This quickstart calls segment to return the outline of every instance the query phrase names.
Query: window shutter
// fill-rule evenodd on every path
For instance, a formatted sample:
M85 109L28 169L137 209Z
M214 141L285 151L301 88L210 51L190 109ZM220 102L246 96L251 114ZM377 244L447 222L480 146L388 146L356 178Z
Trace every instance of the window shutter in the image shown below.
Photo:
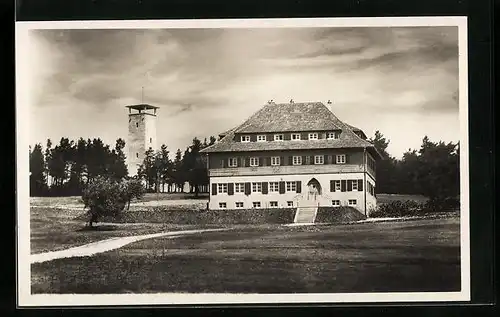
M301 193L301 181L297 181L296 184L296 193Z
M311 157L310 155L310 164L315 164L314 158L313 154Z
M280 165L285 165L285 161L283 156L281 156L280 159Z
M336 155L332 155L332 164L337 164L337 156Z
M224 168L225 166L225 161L226 160L222 159L221 158L220 163L221 168Z
M346 190L346 180L341 180L341 192L345 192Z
M328 164L332 164L333 162L333 156L331 155L329 155L328 154L327 159Z
M265 160L266 160L266 164L267 166L271 166L271 157L266 157Z
M324 164L328 164L328 155L324 155Z
M234 183L228 183L228 195L233 195L234 193Z
M345 162L346 164L350 164L350 155L349 154L345 154Z
M360 179L358 181L358 189L359 191L363 191L363 181L364 180Z
M350 180L347 180L347 191L352 191L352 182L354 181Z
M334 180L330 180L330 192L334 192L335 190L335 182Z
M280 181L279 184L279 192L280 194L284 194L285 192L285 183L284 181Z
M268 192L268 182L262 182L262 194L267 194Z
M293 156L288 156L288 165L293 165Z
M306 159L307 161L306 156L302 156L302 165L306 165L307 164Z
M251 191L251 183L247 182L245 184L245 195L250 195Z
M245 162L245 167L249 167L250 165L250 158L248 157L246 157L244 158Z
M308 140L308 133L301 133L301 140Z
M257 140L257 136L255 134L251 134L253 135L250 135L250 141L252 142L256 142Z
M217 195L217 185L218 184L214 183L212 185L212 195Z
M285 133L284 136L284 140L291 140L291 134L289 133Z
M263 157L259 157L257 158L258 160L259 166L263 166L263 162L264 158Z

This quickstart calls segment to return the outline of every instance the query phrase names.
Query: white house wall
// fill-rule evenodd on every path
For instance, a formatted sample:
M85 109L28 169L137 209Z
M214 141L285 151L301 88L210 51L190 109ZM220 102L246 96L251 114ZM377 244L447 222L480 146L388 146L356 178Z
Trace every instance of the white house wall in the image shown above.
M292 192L285 192L283 195L278 192L268 192L267 194L257 193L252 193L248 195L236 192L232 195L217 192L217 196L210 193L209 209L219 209L219 203L224 201L227 205L226 209L236 209L236 202L244 202L243 209L252 208L253 202L261 202L261 208L268 208L271 201L278 201L278 208L286 208L288 201L294 201L294 207L315 204L319 203L320 206L332 206L332 200L339 200L341 205L348 206L348 199L356 199L357 203L354 207L364 213L365 209L364 205L365 197L366 183L363 181L363 191L330 192L330 180L364 180L363 173L351 173L339 174L324 174L276 175L254 176L210 177L210 189L214 183L233 183L260 182L301 181L301 187L300 193ZM312 200L308 199L308 188L307 184L313 177L320 183L322 194L318 196L316 202ZM366 192L367 204L367 212L369 209L368 205L376 205L376 198ZM374 181L370 180L373 186Z

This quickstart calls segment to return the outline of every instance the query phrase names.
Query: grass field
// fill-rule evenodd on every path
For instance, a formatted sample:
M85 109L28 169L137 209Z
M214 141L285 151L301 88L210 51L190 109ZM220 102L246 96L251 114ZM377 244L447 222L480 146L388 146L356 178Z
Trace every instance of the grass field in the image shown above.
M186 292L292 293L299 292L399 292L422 291L458 291L460 287L459 218L446 219L418 220L405 222L369 223L345 225L328 225L309 227L287 227L275 225L253 226L236 226L232 231L205 233L171 239L161 238L141 241L116 250L84 258L67 258L32 265L32 293L103 293Z

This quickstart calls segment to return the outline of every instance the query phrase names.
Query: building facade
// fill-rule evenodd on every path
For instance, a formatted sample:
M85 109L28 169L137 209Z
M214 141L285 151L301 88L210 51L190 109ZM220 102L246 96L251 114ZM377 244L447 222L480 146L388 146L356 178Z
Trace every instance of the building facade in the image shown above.
M145 155L145 153L148 149L157 150L157 136L156 127L157 115L156 115L158 107L145 104L126 106L129 110L128 119L128 141L126 142L127 164L128 171L130 176L134 176L137 175L138 168L143 162Z
M268 103L241 125L220 135L217 143L201 151L206 154L207 167L209 171L211 191L209 201L209 209L292 208L351 206L368 216L371 209L376 206L375 188L376 184L376 161L380 159L380 155L361 130L342 122L323 104L318 102L300 103L291 103L282 104Z

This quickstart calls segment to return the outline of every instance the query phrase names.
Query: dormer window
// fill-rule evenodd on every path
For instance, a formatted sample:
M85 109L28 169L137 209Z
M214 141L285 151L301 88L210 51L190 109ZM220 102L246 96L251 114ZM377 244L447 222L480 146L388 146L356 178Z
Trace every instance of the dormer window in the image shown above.
M308 138L309 136L309 140L318 140L318 133L309 133Z
M266 135L257 135L257 141L260 142L264 142L268 139L266 139Z
M295 133L291 134L291 140L301 140L301 134L299 133Z
M284 139L284 135L282 134L275 134L274 137L274 141L283 141Z
M250 136L248 135L245 135L241 136L241 142L250 142Z
M340 134L336 132L328 132L327 135L327 139L331 140L334 139L339 139Z

